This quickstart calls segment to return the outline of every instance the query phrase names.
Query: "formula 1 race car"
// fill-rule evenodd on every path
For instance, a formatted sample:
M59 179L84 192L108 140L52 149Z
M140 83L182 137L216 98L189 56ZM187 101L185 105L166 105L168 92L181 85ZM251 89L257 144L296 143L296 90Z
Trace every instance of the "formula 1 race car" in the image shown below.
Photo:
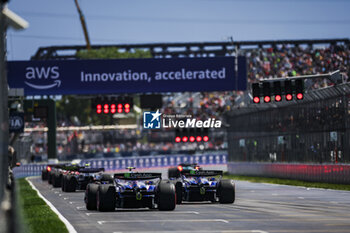
M104 168L99 168L79 167L74 168L74 166L73 169L62 171L62 183L61 187L63 192L74 192L77 190L85 190L88 184L97 180L99 180L105 170Z
M174 210L176 205L175 185L168 180L162 180L161 173L140 173L131 171L134 168L129 168L130 172L124 173L118 173L114 174L112 182L103 180L99 182L88 184L86 190L84 199L88 210L113 211L117 208L145 208L164 210Z
M168 178L179 178L181 177L181 173L184 172L195 170L202 170L202 168L196 163L184 163L180 164L176 167L172 167L168 169Z
M177 204L181 204L183 200L184 201L207 201L223 203L233 203L235 200L235 183L231 180L223 180L222 178L223 172L216 170L205 170L193 170L181 171L181 178L171 178L171 182L175 185L176 188Z
M57 183L58 186L58 182L59 176L57 176L58 172L59 171L64 167L68 165L66 164L48 164L42 171L41 176L42 180L48 180L49 185L50 184L54 184L53 185L55 188Z

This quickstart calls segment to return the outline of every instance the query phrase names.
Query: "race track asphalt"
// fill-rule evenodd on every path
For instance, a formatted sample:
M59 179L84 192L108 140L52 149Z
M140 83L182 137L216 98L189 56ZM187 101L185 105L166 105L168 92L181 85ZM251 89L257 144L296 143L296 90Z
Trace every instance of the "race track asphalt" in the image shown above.
M104 213L86 210L83 199L84 195L83 191L72 193L63 193L60 188L55 188L38 178L30 178L31 181L44 197L54 205L57 209L73 226L79 232L103 232L114 233L125 232L129 233L140 232L193 232L225 232L240 233L253 232L257 233L276 232L350 232L350 192L268 184L253 183L240 181L236 181L236 200L234 204L190 203L179 204L174 211L163 211L144 209L118 209L114 212Z

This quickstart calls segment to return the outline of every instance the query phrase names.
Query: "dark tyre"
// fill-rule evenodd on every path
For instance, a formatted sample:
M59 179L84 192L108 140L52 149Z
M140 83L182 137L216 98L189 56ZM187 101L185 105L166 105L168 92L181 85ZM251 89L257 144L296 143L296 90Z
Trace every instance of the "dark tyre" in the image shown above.
M97 198L97 210L99 210L101 212L106 212L113 211L115 210L116 202L116 190L114 185L108 184L100 184L98 188L97 195L96 200Z
M70 175L66 176L66 183L65 192L75 192L76 190L77 185L77 181L75 177Z
M182 183L177 181L177 182L174 183L175 187L176 197L176 204L181 204L183 199L183 188Z
M163 180L159 183L158 188L158 209L161 210L174 210L176 205L176 196L175 185L169 181L165 181Z
M113 176L111 175L113 174L107 174L105 173L101 175L101 182L110 183L108 184L113 184L114 180Z
M48 179L48 173L46 169L42 171L41 177L43 181Z
M97 193L99 186L98 184L91 183L89 184L88 184L86 189L85 194L84 200L86 204L86 209L89 210L96 210L97 208Z
M219 202L223 204L234 203L235 199L235 185L233 181L231 180L221 180L219 183L218 188L219 198Z
M56 174L56 172L53 176L53 181L52 183L53 187L58 188L56 187L61 187L61 183L62 175L60 174Z
M48 172L48 183L51 184L52 184L52 178L53 180L52 176L53 177L51 172Z
M179 170L175 167L176 168L169 168L168 171L168 176L169 180L171 178L180 178L181 175Z
M66 185L67 175L63 175L62 180L61 188L63 192L66 192Z

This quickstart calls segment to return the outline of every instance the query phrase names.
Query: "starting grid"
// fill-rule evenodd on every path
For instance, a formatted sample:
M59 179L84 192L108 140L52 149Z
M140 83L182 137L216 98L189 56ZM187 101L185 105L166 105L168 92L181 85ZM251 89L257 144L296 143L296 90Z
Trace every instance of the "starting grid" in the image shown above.
M81 160L80 165L90 164L90 167L95 168L104 167L106 172L124 169L131 166L141 169L144 168L159 168L163 167L176 166L181 163L196 163L200 165L223 165L227 164L227 154L206 154L204 155L182 155L160 156L153 156L129 158L102 159L97 159ZM13 170L15 177L18 178L32 176L37 176L41 175L41 171L46 167L47 163L42 163L40 164L26 164L19 167L15 167Z

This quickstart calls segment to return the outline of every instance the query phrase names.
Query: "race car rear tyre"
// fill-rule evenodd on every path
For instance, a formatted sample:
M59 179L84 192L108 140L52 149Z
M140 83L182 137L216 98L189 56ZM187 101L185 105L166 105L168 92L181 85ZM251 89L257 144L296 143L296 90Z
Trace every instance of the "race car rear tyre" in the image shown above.
M64 191L69 192L74 192L76 191L77 181L75 177L73 176L67 176L66 179L66 190Z
M112 175L111 174L107 174L105 173L101 175L101 181L108 182L109 184L113 184L114 180Z
M175 185L169 181L162 180L159 184L158 187L158 209L163 211L166 210L174 210L176 205L176 196Z
M221 204L225 204L234 203L235 199L235 185L233 181L231 180L221 180L218 187L219 195L219 201Z
M179 170L175 167L176 168L169 168L168 171L168 176L169 180L171 178L179 178L181 175Z
M90 183L89 185L88 183L85 193L85 197L86 209L89 210L96 210L97 208L97 198L96 200L97 193L99 186L98 184Z
M97 193L97 209L101 212L106 212L113 211L115 210L116 202L116 193L115 186L110 184L103 184L99 185Z

